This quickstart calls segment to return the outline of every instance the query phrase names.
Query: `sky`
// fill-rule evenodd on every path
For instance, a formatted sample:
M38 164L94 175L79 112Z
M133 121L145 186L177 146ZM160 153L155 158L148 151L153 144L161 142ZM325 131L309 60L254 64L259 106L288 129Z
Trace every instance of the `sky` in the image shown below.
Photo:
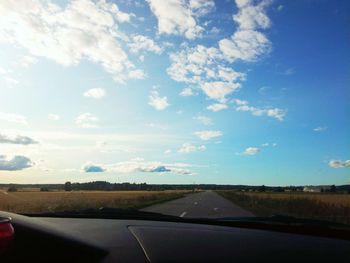
M79 0L74 1L2 0L0 4L0 183L54 183L94 181L183 184L203 183L214 184L287 185L350 184L350 70L349 22L350 2L327 0L289 1L273 0L189 0L101 1Z

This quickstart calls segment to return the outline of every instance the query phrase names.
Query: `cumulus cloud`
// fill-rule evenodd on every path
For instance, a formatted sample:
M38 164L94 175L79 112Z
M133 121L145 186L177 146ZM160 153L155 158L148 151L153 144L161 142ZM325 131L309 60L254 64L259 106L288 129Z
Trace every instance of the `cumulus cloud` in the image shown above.
M26 168L32 167L33 165L32 161L28 158L24 156L18 155L16 155L12 157L4 155L0 155L0 171L13 171L22 170Z
M244 81L246 77L244 73L238 72L230 67L225 66L224 58L219 50L214 47L206 47L202 45L198 45L192 48L186 48L178 52L170 54L171 65L167 70L167 72L172 79L178 82L183 82L187 84L197 85L207 96L208 98L220 101L221 102L225 101L226 97L241 87L240 81Z
M192 119L198 120L197 121L204 125L209 126L207 125L212 125L213 123L212 119L208 117L201 115L197 116Z
M286 111L282 109L276 108L259 108L251 106L250 107L248 101L236 99L234 101L236 105L236 111L241 111L250 112L255 116L263 116L263 115L274 118L280 121L283 121L286 114Z
M48 119L55 121L59 120L60 119L60 115L56 114L48 114Z
M260 149L256 147L249 147L245 149L244 154L247 155L254 155L260 152Z
M78 116L76 119L76 124L82 128L96 128L97 126L96 124L99 120L96 116L88 112L87 112L79 115Z
M91 172L91 166L93 171L100 170L97 172L107 172L128 173L143 172L150 173L171 174L184 175L188 175L192 174L190 170L186 168L192 166L188 164L175 163L171 164L156 162L147 162L141 158L137 158L132 160L120 162L112 164L103 165L89 164L82 167L85 172Z
M27 123L26 117L17 114L9 113L0 112L0 121L3 121L15 123L26 125Z
M207 14L212 11L215 7L215 4L213 0L190 0L189 3L189 5L191 9L193 14L198 17L203 16Z
M228 108L229 107L225 104L221 103L214 103L216 104L212 104L207 107L207 109L213 111L213 112L217 112Z
M196 146L190 143L184 143L180 148L178 151L180 153L190 153L198 151L204 151L206 150L206 146L204 145Z
M169 104L166 96L162 97L160 97L159 92L155 90L152 90L150 95L149 96L149 102L148 104L157 110L163 110L167 108L170 104Z
M259 29L266 29L270 27L271 23L265 12L266 7L273 1L269 0L263 0L254 6L253 1L241 1L237 0L236 4L239 10L237 14L233 16L233 20L238 24L238 28L230 38L223 39L219 41L219 45L220 49L228 60L231 62L238 60L249 61L253 61L257 59L262 55L269 52L271 48L271 43L264 34L256 30Z
M83 96L93 98L98 99L102 98L106 96L106 92L105 89L101 88L93 88L91 89L90 89L83 93Z
M200 131L193 133L202 140L209 140L213 138L219 137L223 135L221 131L211 130L207 130L203 131Z
M343 168L350 167L350 160L330 160L328 164L330 167L335 168Z
M135 35L130 39L132 40L128 45L130 49L131 52L136 54L140 52L141 51L145 51L152 52L156 54L160 54L165 50L153 41L155 40L143 35Z
M84 165L82 169L87 173L90 173L103 172L106 170L100 166L89 163L88 163Z
M186 97L190 96L194 96L195 95L192 89L187 87L188 88L184 88L180 93L180 96Z
M122 12L115 3L103 1L80 0L69 2L63 7L55 4L49 1L31 0L33 1L21 0L14 1L8 0L0 1L0 42L6 42L23 48L29 51L30 55L36 57L44 57L65 66L78 65L83 58L100 65L113 76L114 80L122 83L133 76L127 73L131 70L136 69L135 65L129 60L127 54L122 48L122 44L128 41L128 37L119 30L119 25L130 21L134 14Z
M38 142L31 138L26 136L22 136L18 135L14 137L11 137L6 135L0 134L0 144L3 143L12 144L27 145L34 144L38 144Z
M151 10L158 20L158 30L159 34L168 34L179 35L184 36L189 39L194 39L198 37L204 29L203 27L199 25L197 18L206 14L212 10L215 6L214 1L210 0L146 0L149 4Z

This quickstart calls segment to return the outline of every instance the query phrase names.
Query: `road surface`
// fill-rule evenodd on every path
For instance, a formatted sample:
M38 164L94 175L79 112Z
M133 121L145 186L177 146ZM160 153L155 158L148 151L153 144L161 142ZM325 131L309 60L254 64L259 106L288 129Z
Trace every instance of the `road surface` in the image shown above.
M190 194L182 198L159 204L147 207L140 210L143 211L160 213L164 214L190 218L191 217L211 218L226 217L249 217L254 216L250 211L245 210L234 204L230 201L224 198L218 194L212 191L207 191L203 192Z

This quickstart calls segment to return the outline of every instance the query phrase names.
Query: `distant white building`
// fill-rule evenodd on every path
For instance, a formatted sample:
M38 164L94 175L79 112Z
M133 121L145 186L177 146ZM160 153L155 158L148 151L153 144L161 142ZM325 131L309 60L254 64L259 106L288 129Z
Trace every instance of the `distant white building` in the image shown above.
M306 186L303 188L303 192L322 192L323 189L323 191L325 190L329 190L330 188L330 186Z

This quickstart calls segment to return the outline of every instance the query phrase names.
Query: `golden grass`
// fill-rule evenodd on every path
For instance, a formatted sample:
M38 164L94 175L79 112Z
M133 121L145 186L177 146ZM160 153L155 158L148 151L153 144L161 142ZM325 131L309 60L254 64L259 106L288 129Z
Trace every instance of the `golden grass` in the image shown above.
M0 191L0 210L19 213L32 213L54 211L73 210L77 209L105 207L124 208L138 208L150 205L155 203L182 197L187 191L168 190L170 191L112 191L108 192L104 191L74 191L70 192L58 191L49 192L29 191L8 192L4 191Z
M320 193L311 193L295 192L273 193L265 192L261 192L263 193L243 193L246 195L259 198L284 199L307 199L325 203L328 204L336 206L340 205L343 206L349 206L350 208L350 195L342 194Z
M258 216L269 216L275 214L288 215L298 217L324 220L348 224L350 224L350 195L330 193L312 193L292 192L276 193L264 192L260 193L254 192L244 192L246 193L231 191L219 191L217 192L236 204L246 209L251 211Z

